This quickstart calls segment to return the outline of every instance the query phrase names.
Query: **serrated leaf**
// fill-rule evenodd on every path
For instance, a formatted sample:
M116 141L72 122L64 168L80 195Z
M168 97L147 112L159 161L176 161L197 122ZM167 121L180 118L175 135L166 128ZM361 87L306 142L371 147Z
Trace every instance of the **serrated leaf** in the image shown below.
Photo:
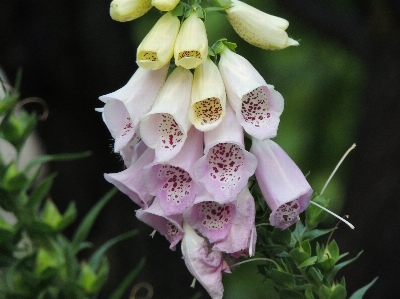
M81 222L72 239L72 249L75 254L79 251L80 245L83 241L85 241L96 218L101 210L110 199L116 194L117 190L116 188L113 188L103 196L92 208Z
M96 271L97 268L101 259L107 250L111 247L117 243L134 236L138 234L139 230L133 230L128 232L127 232L116 237L110 240L105 243L93 253L89 260L89 266Z
M362 299L364 295L371 286L375 283L378 278L377 276L375 279L374 279L368 284L358 290L352 294L350 298L348 299Z
M145 264L146 259L142 258L139 263L124 279L121 283L110 296L109 299L121 299L125 291L140 272L143 268Z

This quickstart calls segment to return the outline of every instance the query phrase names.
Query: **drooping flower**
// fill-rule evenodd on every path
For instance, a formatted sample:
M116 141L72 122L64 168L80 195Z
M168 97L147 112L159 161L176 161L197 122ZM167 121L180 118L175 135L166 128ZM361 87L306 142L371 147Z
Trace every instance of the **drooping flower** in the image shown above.
M195 199L196 194L195 189L195 183L191 175L192 167L202 154L203 133L192 127L188 133L188 137L179 153L167 162L161 162L156 161L144 168L143 175L146 186L149 193L157 197L162 208L167 216L177 214L181 214L192 204Z
M225 88L223 81L217 66L208 57L206 61L195 69L191 95L191 106L189 116L192 123L198 130L205 131L211 130L218 126L225 114L226 99Z
M132 164L128 168L121 172L117 173L104 174L105 179L109 182L115 185L120 191L129 196L129 198L144 209L148 208L153 196L149 194L145 186L142 175L143 167L153 162L155 155L153 149L147 148ZM137 147L137 151L142 151L142 147Z
M229 233L225 238L214 243L213 250L234 254L236 257L241 255L246 256L253 255L255 250L256 234L254 227L255 215L255 205L254 200L247 187L245 187L239 194L236 203L236 210L234 215Z
M174 49L175 41L179 31L180 23L178 17L174 16L170 13L166 13L161 17L149 32L138 47L137 52L136 61L139 66L151 70L156 70L169 63L174 53Z
M239 122L243 127L247 133L256 138L262 140L276 136L279 123L279 117L283 111L284 101L280 93L274 90L274 86L268 85L259 73L255 69L248 60L225 47L222 52L219 64L219 69L225 84L228 100L236 114Z
M144 142L151 148L155 149L157 161L164 162L173 158L181 149L187 137L187 134L191 126L188 114L190 103L190 97L192 81L193 76L190 71L178 66L170 75L159 93L155 102L150 112L145 115L142 120L140 126L140 134Z
M117 100L123 103L130 117L131 127L136 128L139 123L140 118L150 110L154 103L159 92L165 81L167 74L169 65L168 64L158 70L152 71L139 67L126 85L114 92L99 97L100 100L106 103L110 100ZM117 112L115 115L116 118L120 117Z
M221 240L227 237L230 231L236 211L235 203L220 204L214 200L213 196L206 192L204 192L196 197L192 207L188 208L184 213L184 218L187 223L202 234L211 243Z
M174 54L175 63L177 66L181 66L187 69L195 68L206 61L208 53L208 41L205 26L203 22L196 14L197 13L192 13L183 23L182 25L175 43Z
M249 5L238 0L232 0L232 6L226 10L227 15L226 15L233 28L240 37L249 43L257 47L264 49L269 49L273 50L285 48L289 46L296 46L300 44L293 39L289 38L285 30L289 27L289 22L282 18L267 14Z
M193 228L192 229L184 220L183 227L185 233L182 240L182 246L181 244L182 253L185 263L189 271L199 282L206 290L212 299L222 299L224 290L222 282L222 272L230 273L229 267L223 258L221 252L209 249L205 240L201 236L197 235Z
M257 160L254 155L246 151L244 147L244 141L243 130L236 118L235 114L230 105L226 105L226 114L219 126L213 130L204 133L205 148L204 149L204 156L197 161L193 168L193 174L197 181L210 193L214 196L215 200L220 204L234 201L241 190L247 185L248 179L254 172L257 166Z
M252 138L252 146L250 150L258 159L258 165L255 173L259 186L266 201L272 212L269 219L271 225L281 228L283 230L295 223L297 220L297 216L307 208L310 202L310 198L313 192L310 186L302 172L294 162L281 147L271 140L262 141Z
M158 231L161 235L165 236L170 243L170 249L174 251L176 245L182 238L184 234L184 231L182 227L182 215L175 215L165 216L164 212L159 203L158 198L155 198L151 206L147 209L140 209L136 211L136 217L141 221L145 223L153 228Z
M124 22L133 20L138 18L142 16L149 11L152 7L151 0L113 0L110 5L110 15L112 19L120 22Z
M160 10L161 11L170 11L174 9L180 1L181 0L152 0L151 2L153 6Z
M141 156L148 147L147 146L144 142L140 140L140 135L139 137L138 132L135 132L138 134L135 134L133 139L119 152L124 162L124 165L128 168Z

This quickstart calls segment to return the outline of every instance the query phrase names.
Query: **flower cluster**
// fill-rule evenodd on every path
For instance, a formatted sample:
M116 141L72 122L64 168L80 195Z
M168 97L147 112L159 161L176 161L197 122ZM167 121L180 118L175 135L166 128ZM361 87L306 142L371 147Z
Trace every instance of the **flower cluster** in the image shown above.
M223 40L216 43L210 51L203 20L204 10L197 4L187 9L181 20L171 10L182 4L173 0L113 0L110 11L112 18L119 21L131 20L144 14L153 6L162 11L166 11L146 36L137 49L136 60L139 68L125 86L115 92L99 97L106 104L97 111L102 112L104 121L115 140L114 151L122 156L127 169L118 173L105 174L105 179L116 186L142 208L136 211L137 218L149 225L167 238L173 250L181 240L182 255L189 270L214 299L222 298L223 288L221 280L222 272L230 273L230 269L224 257L252 256L255 250L256 232L254 223L255 215L255 203L249 188L249 178L255 174L256 180L271 211L270 224L284 230L295 222L298 214L305 210L309 203L312 191L304 176L292 160L271 138L276 136L280 117L284 104L283 98L257 71L245 58L235 53L233 45ZM227 5L220 5L236 32L249 43L265 49L281 49L298 43L288 37L285 31L289 24L286 20L266 14L240 1L234 0ZM245 133L252 142L248 152L245 146ZM176 67L167 75L172 57Z

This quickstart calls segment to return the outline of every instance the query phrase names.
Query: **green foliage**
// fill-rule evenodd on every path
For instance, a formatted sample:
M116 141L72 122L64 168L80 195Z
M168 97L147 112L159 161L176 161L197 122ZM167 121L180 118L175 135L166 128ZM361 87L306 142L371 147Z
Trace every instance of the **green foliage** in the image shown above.
M47 195L57 174L51 174L37 183L38 174L43 163L51 161L66 161L88 156L89 152L74 154L44 155L32 160L22 171L19 166L20 153L27 138L34 129L37 122L36 115L21 111L16 111L18 94L7 94L0 102L0 138L7 141L15 148L16 154L15 158L8 162L0 150L0 207L13 215L16 220L12 222L7 221L0 216L0 298L38 298L42 299L63 298L74 298L81 299L96 298L107 278L109 270L108 260L105 256L106 251L112 246L119 242L137 234L137 230L128 232L114 238L98 248L87 261L80 261L76 255L80 250L91 246L90 242L85 241L99 213L115 193L116 189L111 190L90 210L77 229L72 240L68 240L61 232L74 221L77 213L75 205L72 201L63 214ZM137 275L143 267L144 260L127 276L111 298L120 298L130 283Z
M258 205L257 226L258 243L256 256L259 260L265 258L266 263L257 265L260 274L272 281L280 299L292 299L296 298L311 299L347 299L346 287L344 278L338 280L337 275L338 271L356 260L361 255L362 251L353 258L339 263L348 253L341 254L335 240L330 240L334 229L317 229L318 225L326 218L327 212L312 204L306 209L304 222L299 219L294 228L283 230L270 226L267 222L269 211ZM328 207L328 200L318 195L313 200L324 207ZM360 298L375 281L356 292L353 299ZM252 188L254 197L262 200L256 183ZM330 233L329 237L321 244L322 238Z

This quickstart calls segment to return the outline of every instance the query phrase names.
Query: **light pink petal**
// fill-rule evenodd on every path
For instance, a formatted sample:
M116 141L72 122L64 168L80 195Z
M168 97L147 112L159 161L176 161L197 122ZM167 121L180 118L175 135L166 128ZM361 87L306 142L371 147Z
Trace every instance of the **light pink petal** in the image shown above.
M258 159L258 166L255 173L259 186L266 201L272 212L270 216L270 221L271 225L281 228L283 230L295 223L298 215L308 207L312 193L312 189L301 171L280 146L270 140L261 141L254 138L252 140L252 146L250 150Z
M184 222L183 226L185 233L182 242L182 252L185 263L189 271L206 290L212 299L222 299L224 290L222 282L222 272L230 273L229 267L223 258L220 252L209 249L205 240L197 234L191 226Z
M254 236L251 238L254 225L255 217L255 207L254 200L247 187L239 193L238 198L236 204L236 212L234 217L232 221L232 225L229 233L227 237L223 239L218 241L214 245L212 249L232 254L236 253L235 256L248 254L249 249L250 245L253 246Z
M161 235L165 236L170 243L170 249L174 250L177 243L183 238L184 232L182 226L182 215L166 216L160 206L157 198L155 198L151 206L147 209L140 209L136 211L136 217L141 221L145 223L153 228L158 231Z
M212 243L226 238L230 231L236 211L236 207L234 203L224 204L220 204L213 200L215 199L208 193L204 193L197 197L193 205L184 212L184 217L185 221L205 237Z
M225 48L221 54L221 58L219 64L219 69L225 84L227 94L229 102L235 111L239 122L243 127L247 133L256 138L262 140L276 136L279 123L279 117L283 111L284 103L283 98L279 92L275 91L273 86L266 83L262 77L249 62L243 57Z
M167 161L174 157L181 149L187 137L191 124L189 118L189 114L191 87L193 76L191 72L181 67L177 67L168 78L160 92L151 110L142 120L140 126L140 135L145 143L156 151L156 156L158 161Z
M217 202L222 204L236 200L237 195L246 185L250 176L253 175L257 165L257 160L254 155L245 150L244 145L243 129L239 124L231 107L227 104L226 109L226 114L219 126L213 130L204 133L205 145L204 156L198 160L193 168L193 173L195 177L204 187L208 192L212 194Z
M137 130L136 132L132 138L124 148L119 152L123 159L124 163L127 168L131 166L131 164L135 162L144 152L147 148L148 148L146 144L140 140L140 137Z
M142 171L144 166L153 162L154 158L154 150L148 149L134 162L130 167L123 171L118 173L104 174L105 179L109 182L113 184L122 192L130 197L130 199L136 203L143 208L147 208L153 196L148 193L143 180L142 175Z
M131 119L125 106L121 101L115 100L110 100L105 104L103 112L103 118L112 136L115 140L114 147L114 152L118 152L128 144L133 137L135 133L135 129L132 124Z
M167 75L169 64L168 64L158 70L153 71L144 69L139 67L135 73L125 86L114 92L100 97L100 100L106 103L111 100L119 100L125 105L129 115L130 115L131 121L133 127L137 126L141 117L145 114L149 112L156 99L159 92L165 81Z
M157 196L159 200L160 204L166 215L181 214L192 204L195 198L195 184L190 174L194 163L198 160L202 153L203 133L197 130L193 127L188 133L188 137L180 152L172 159L167 162L161 162L156 161L144 168L144 175L146 186L150 194Z

